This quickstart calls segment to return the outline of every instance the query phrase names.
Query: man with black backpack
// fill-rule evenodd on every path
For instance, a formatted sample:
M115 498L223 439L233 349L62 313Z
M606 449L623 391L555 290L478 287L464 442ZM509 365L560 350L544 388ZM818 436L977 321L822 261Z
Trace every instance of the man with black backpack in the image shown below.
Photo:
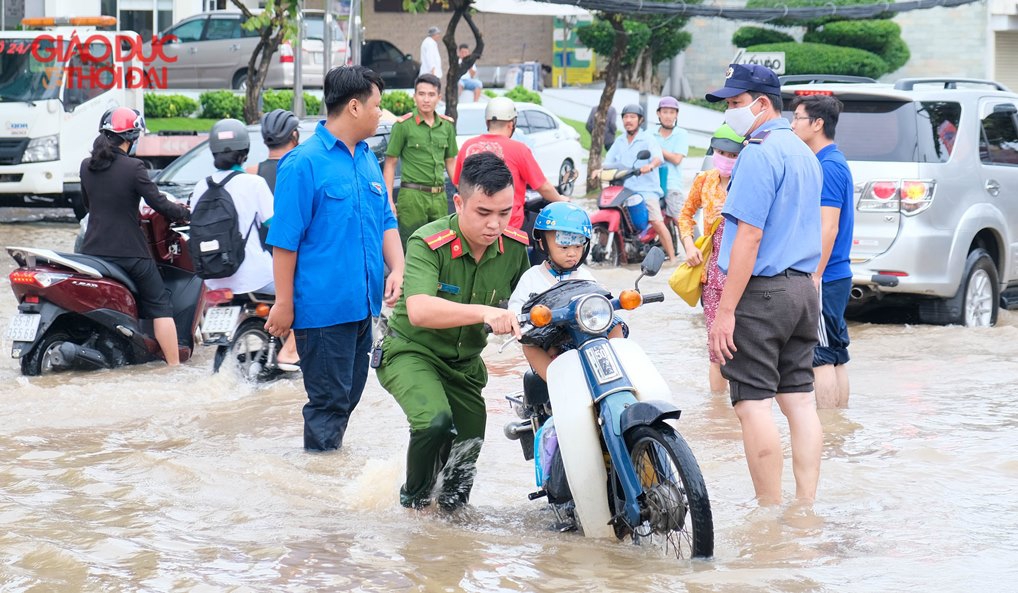
M263 177L244 172L241 167L249 152L250 142L246 126L236 119L224 119L214 124L210 132L209 145L217 172L196 183L192 196L198 196L192 205L189 247L197 275L205 280L206 286L213 290L228 289L237 294L250 293L275 294L271 249L264 245L262 239L273 216L273 195ZM279 353L277 363L281 370L296 370L297 353L292 340L287 339Z

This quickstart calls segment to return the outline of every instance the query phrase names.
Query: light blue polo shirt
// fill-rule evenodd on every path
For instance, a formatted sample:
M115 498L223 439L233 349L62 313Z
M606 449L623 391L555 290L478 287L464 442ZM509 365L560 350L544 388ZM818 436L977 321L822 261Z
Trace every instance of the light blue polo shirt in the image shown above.
M663 150L687 156L689 150L687 130L676 126L671 131L670 135L666 138L662 136L660 128L653 135ZM664 163L660 167L661 171L662 185L666 191L683 191L681 166L673 164L663 159Z
M607 153L603 165L604 169L627 168L638 168L648 164L655 158L663 161L661 147L650 133L641 129L635 136L631 143L625 134L616 139ZM625 188L640 194L653 194L659 197L664 195L660 182L660 177L657 170L645 175L637 175L629 178L623 184ZM637 154L643 150L649 150L652 158L637 160Z
M719 268L727 274L732 247L741 221L764 230L752 274L756 276L773 276L789 268L804 272L814 272L821 257L821 228L820 205L823 182L820 164L816 156L792 131L788 119L778 118L765 123L751 135L751 141L741 152L735 166L726 201L722 211L726 221L718 261Z
M398 228L390 207L382 173L375 156L364 141L357 143L354 153L326 129L323 121L317 125L314 136L286 154L279 162L274 201L274 218L266 242L297 253L294 287L294 329L321 328L343 323L360 321L380 314L383 283L382 237L385 231Z

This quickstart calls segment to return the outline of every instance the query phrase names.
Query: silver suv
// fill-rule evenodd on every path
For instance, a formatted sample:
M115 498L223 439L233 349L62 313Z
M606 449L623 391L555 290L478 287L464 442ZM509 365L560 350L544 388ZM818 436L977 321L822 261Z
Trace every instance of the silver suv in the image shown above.
M961 79L902 79L892 85L869 82L839 82L838 77L818 76L797 80L783 79L782 93L786 104L796 95L823 93L837 97L844 105L835 140L847 158L855 181L855 226L851 256L853 280L849 314L885 305L917 304L921 322L985 327L996 323L999 306L1018 306L1018 272L1018 96L995 82Z

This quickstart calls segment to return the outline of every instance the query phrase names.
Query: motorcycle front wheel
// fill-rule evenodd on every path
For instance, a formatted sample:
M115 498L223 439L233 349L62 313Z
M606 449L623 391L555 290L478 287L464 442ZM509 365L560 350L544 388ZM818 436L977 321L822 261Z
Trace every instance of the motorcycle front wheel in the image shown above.
M660 422L651 426L637 426L626 435L626 442L634 468L645 493L641 506L642 524L630 528L634 543L660 547L667 554L682 558L705 558L713 556L714 538L712 513L706 487L699 466L685 440L670 425Z

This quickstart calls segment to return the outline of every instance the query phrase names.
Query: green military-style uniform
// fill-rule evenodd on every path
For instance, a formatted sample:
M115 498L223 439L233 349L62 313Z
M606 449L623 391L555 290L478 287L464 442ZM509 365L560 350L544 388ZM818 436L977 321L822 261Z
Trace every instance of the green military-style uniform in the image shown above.
M454 508L466 503L473 483L474 468L484 434L486 414L482 390L487 382L487 371L480 355L488 340L482 324L437 330L413 326L408 319L406 298L416 295L430 295L458 303L497 306L507 301L520 278L529 267L526 235L517 229L507 228L497 242L487 248L480 261L476 261L465 238L461 237L457 215L451 215L425 225L412 235L408 242L402 294L389 321L389 334L383 342L383 362L376 372L380 383L396 400L408 418L411 434L407 458L407 479L400 492L402 506L418 508L428 505L439 472L443 472L443 482L438 501L443 508Z
M429 126L415 111L402 117L393 125L385 155L401 159L401 184L398 195L397 216L400 236L405 248L410 235L423 225L447 215L449 211L445 188L446 160L455 157L458 152L454 120L444 115L436 114L433 125Z

